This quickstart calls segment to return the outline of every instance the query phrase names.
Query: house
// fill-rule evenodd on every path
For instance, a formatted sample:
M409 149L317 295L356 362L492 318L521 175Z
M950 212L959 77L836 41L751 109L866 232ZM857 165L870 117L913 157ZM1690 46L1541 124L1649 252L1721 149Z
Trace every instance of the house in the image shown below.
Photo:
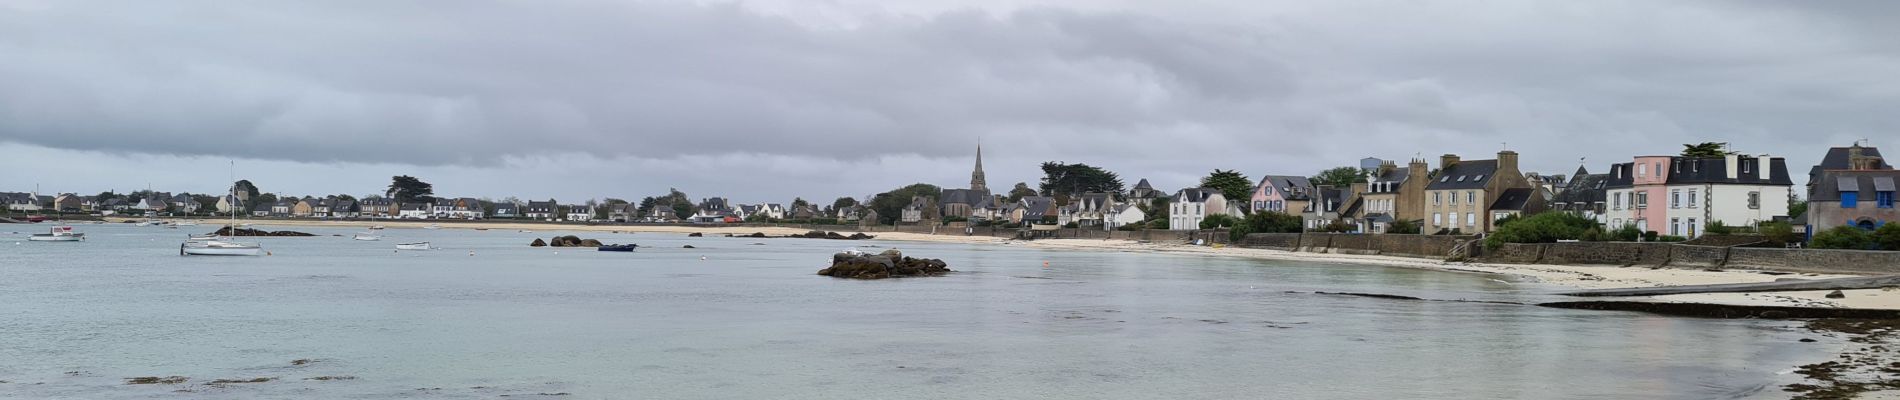
M1017 201L1009 211L1009 218L1011 222L1025 224L1042 224L1045 219L1057 216L1056 203L1054 198L1042 196L1024 196Z
M72 193L62 193L55 197L52 203L53 210L59 212L80 212L84 210L85 201L83 197Z
M163 212L170 208L170 201L171 195L167 193L157 192L153 192L148 194L143 198L138 201L134 208L150 212Z
M714 197L702 199L699 205L699 211L690 216L693 223L724 223L727 217L734 216L733 209L725 198Z
M766 218L775 219L785 219L787 215L787 209L780 204L772 203L763 205L762 213L766 214Z
M1099 227L1105 224L1105 215L1115 207L1116 203L1113 195L1109 193L1093 192L1076 196L1070 205L1059 210L1058 223L1065 226L1073 222L1078 227Z
M181 193L168 198L169 209L179 212L187 214L197 213L202 205L188 193Z
M854 205L837 209L835 217L836 218L841 221L858 221L863 219L866 208L861 205Z
M673 223L681 221L676 212L670 205L664 204L655 204L642 218L643 222L660 223Z
M555 220L559 205L554 199L550 199L544 202L536 201L529 201L526 206L522 208L522 215L534 220L549 221Z
M821 208L814 204L809 204L804 207L793 207L789 212L789 218L796 220L808 220L821 217L825 214Z
M584 222L593 220L595 215L595 207L591 205L580 204L568 205L563 207L565 212L565 219L569 221L577 221Z
M614 222L634 222L639 218L638 205L627 203L619 203L608 206L608 219Z
M1548 202L1547 189L1539 186L1535 186L1527 188L1506 188L1488 208L1490 214L1493 221L1515 216L1521 217L1544 211L1547 207Z
M925 221L936 221L938 216L935 205L930 198L923 196L913 196L912 202L905 206L901 211L900 221L904 223L921 223Z
M378 196L373 196L361 199L357 202L358 214L363 217L372 218L388 218L396 216L400 210L392 199Z
M1328 185L1315 186L1311 194L1311 201L1306 202L1306 206L1300 213L1305 230L1321 230L1337 223L1342 223L1349 226L1354 230L1358 229L1359 223L1351 217L1356 193L1350 188L1344 188Z
M1170 230L1199 230L1202 220L1211 215L1231 215L1227 209L1228 203L1224 196L1218 189L1210 188L1187 188L1179 191L1169 202Z
M217 202L213 205L218 213L230 215L234 212L244 213L244 202L235 196L227 194L219 197Z
M1262 177L1250 196L1250 209L1254 212L1266 211L1297 215L1304 211L1313 198L1314 186L1308 178L1299 176L1268 175Z
M492 204L494 208L492 218L518 218L522 216L522 206L512 201L503 201Z
M331 207L334 202L334 197L319 200L313 208L310 216L320 218L326 218L330 216L330 211Z
M1428 166L1423 159L1413 158L1407 167L1398 167L1392 162L1384 162L1369 173L1363 190L1358 197L1359 209L1353 216L1358 219L1360 232L1375 233L1386 233L1391 224L1400 220L1420 222L1424 216L1425 192L1426 182L1430 179Z
M428 202L412 202L410 203L401 203L397 205L397 217L403 219L431 219L434 215L433 204Z
M314 198L307 197L295 202L291 206L290 215L293 217L310 217L314 215L321 202Z
M1103 213L1103 226L1104 230L1114 230L1126 225L1135 224L1139 224L1146 220L1146 216L1142 209L1135 204L1127 203L1115 204L1109 211Z
M331 218L357 218L360 214L357 201L345 198L326 199L327 205L325 215Z
M1167 195L1166 194L1153 188L1147 179L1143 178L1130 190L1127 202L1136 204L1147 205L1152 204L1154 199L1161 198Z
M1669 206L1665 212L1667 234L1692 238L1700 236L1710 222L1720 221L1730 226L1756 226L1764 222L1788 219L1787 204L1793 185L1783 158L1765 155L1749 156L1731 154L1723 157L1705 158L1672 157L1665 180Z
M269 206L269 215L280 217L286 217L292 214L295 205L298 201L294 199L280 199Z
M1894 207L1897 183L1900 183L1900 172L1887 163L1875 147L1863 147L1857 143L1852 146L1831 148L1821 163L1812 169L1808 192L1809 206L1805 218L1807 232L1814 233L1842 226L1853 226L1869 230L1900 220L1900 210Z
M7 193L0 193L0 201L4 201L7 210L14 211L38 211L43 208L37 200L37 195L26 193L9 192Z
M115 213L124 212L130 209L134 205L123 198L112 198L100 203L99 207L104 210L111 211Z
M1496 220L1504 214L1493 214L1491 208L1508 188L1532 188L1526 176L1518 170L1518 153L1504 149L1494 160L1461 160L1459 156L1451 154L1441 156L1439 174L1429 180L1425 188L1426 202L1425 211L1429 217L1422 228L1422 233L1487 233L1493 229Z
M1608 230L1620 229L1620 225L1611 225L1608 200L1608 190L1612 180L1610 174L1590 174L1584 166L1579 166L1575 173L1571 174L1568 181L1562 185L1562 190L1555 193L1549 205L1552 211L1564 212L1593 220Z
M763 205L739 205L736 209L734 215L742 220L749 218L754 215L763 215Z
M464 198L447 199L439 198L435 200L431 206L431 211L433 215L439 218L478 219L485 217L486 210L481 201L477 199L464 197Z

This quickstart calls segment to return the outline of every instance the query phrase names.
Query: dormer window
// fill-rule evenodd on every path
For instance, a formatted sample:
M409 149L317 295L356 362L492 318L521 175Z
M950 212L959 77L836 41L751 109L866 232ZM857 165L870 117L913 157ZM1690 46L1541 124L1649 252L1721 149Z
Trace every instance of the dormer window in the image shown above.
M1467 176L1460 175L1457 180L1458 182L1462 182L1465 181L1466 177Z
M1446 177L1441 177L1441 183L1446 182L1447 182L1450 180L1450 176L1444 176Z

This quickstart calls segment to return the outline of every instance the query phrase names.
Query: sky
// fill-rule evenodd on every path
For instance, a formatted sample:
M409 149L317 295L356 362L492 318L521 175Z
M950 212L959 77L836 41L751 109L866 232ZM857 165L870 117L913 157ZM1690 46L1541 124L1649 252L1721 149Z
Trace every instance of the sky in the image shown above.
M1675 154L1684 143L1729 142L1733 151L1786 157L1798 183L1829 146L1899 142L1900 67L1900 2L1642 1L934 1L910 0L614 1L192 1L0 0L0 191L94 192L139 190L222 192L233 174L271 192L299 195L380 193L393 175L413 175L433 184L438 195L522 199L637 199L677 188L696 198L723 196L742 203L863 197L914 182L965 188L979 140L991 189L1038 180L1042 161L1089 163L1169 191L1191 185L1216 168L1260 175L1306 175L1368 157L1401 160L1450 153L1481 160L1507 148L1520 153L1525 171L1568 174L1581 164L1599 173L1634 156Z

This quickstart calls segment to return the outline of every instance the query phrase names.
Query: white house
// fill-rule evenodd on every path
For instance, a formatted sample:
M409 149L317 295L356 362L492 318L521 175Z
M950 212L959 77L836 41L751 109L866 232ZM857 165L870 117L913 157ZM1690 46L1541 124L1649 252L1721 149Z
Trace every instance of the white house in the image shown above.
M567 221L590 221L594 219L594 207L582 204L565 206L566 212L565 216Z
M427 219L433 216L432 204L426 203L415 203L403 203L399 205L398 218L407 219Z
M1722 158L1695 158L1673 157L1665 183L1666 197L1660 205L1652 202L1651 206L1666 206L1663 224L1652 228L1663 234L1693 238L1700 236L1711 221L1720 221L1729 226L1750 226L1788 216L1786 210L1792 183L1783 159L1777 157L1728 155Z
M1119 204L1103 214L1103 226L1105 230L1114 230L1126 225L1133 224L1138 224L1142 222L1146 219L1146 215L1141 209L1134 204Z
M1199 230L1202 220L1211 215L1228 215L1228 201L1218 189L1208 188L1190 188L1180 190L1170 202L1170 230Z
M0 201L4 201L7 209L13 211L39 211L43 207L39 204L37 195L28 193L0 193Z
M522 215L535 220L550 221L554 220L558 205L553 198L545 202L535 201L529 201L527 205L522 208Z

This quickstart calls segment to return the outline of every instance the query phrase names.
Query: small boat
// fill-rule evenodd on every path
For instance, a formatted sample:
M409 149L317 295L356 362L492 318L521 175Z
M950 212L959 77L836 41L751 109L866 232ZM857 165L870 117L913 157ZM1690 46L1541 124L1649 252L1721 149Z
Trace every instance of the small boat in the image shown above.
M396 244L396 250L432 250L431 242L418 242L416 243L412 243Z
M71 242L84 240L84 234L73 232L73 228L69 226L56 226L51 228L50 232L45 234L33 234L27 239L31 241Z
M630 252L635 250L638 246L637 244L626 244L624 245L616 244L604 245L597 248L598 251L619 252Z
M533 233L533 231L529 230L519 230L518 233Z
M200 225L196 222L190 221L184 221L182 222L177 222L172 224L172 226L177 227L191 227Z
M485 231L489 230L489 228L475 228L476 231Z
M359 233L352 236L353 240L364 241L379 241L381 237L366 233Z
M368 228L368 229L373 230L381 230L385 229L385 227L381 225L376 225Z
M215 234L206 234L202 235L191 235L188 237L188 241L197 242L215 240L219 237Z
M256 256L261 252L261 248L258 244L215 240L191 241L181 244L181 255L233 256Z
M423 227L423 229L436 230L441 228L442 227L438 224L433 224Z

